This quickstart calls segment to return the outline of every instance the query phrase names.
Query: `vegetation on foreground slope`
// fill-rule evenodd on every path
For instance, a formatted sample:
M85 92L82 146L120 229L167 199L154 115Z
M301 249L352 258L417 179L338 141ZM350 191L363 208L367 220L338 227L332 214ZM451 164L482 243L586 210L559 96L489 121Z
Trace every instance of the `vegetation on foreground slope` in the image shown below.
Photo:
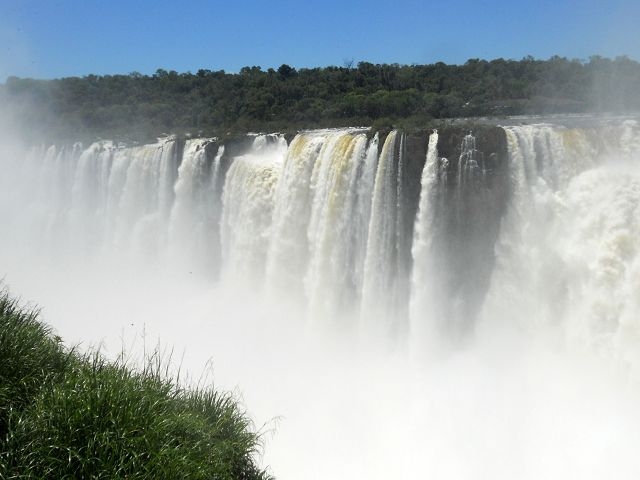
M255 464L260 445L260 436L252 430L251 422L231 396L208 389L186 390L165 376L157 362L151 362L141 371L135 371L120 362L109 362L96 353L83 354L67 349L48 327L39 321L36 312L24 309L3 290L0 294L0 479L39 478L215 479L222 480L265 479L270 477Z
M441 62L425 65L374 64L367 62L336 67L296 69L285 64L278 68L244 67L238 74L202 69L190 74L161 70L152 75L139 74L74 77L51 80L24 79L9 77L4 85L0 84L0 104L12 105L12 124L33 135L75 140L100 136L104 138L148 140L163 133L189 133L206 136L253 131L291 132L306 128L352 126L356 125L406 128L423 127L432 119L529 114L600 112L627 112L640 110L640 63L625 57L610 59L595 56L586 61L554 57L544 61L528 57L518 60L469 60L463 65L448 65Z

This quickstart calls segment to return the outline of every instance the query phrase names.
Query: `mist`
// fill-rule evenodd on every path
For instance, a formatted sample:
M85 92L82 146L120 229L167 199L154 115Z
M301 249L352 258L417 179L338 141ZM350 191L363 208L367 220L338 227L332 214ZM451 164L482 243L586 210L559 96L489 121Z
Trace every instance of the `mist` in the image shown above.
M404 163L401 134L373 140L357 129L304 132L287 145L279 135L254 137L243 152L196 145L197 139L181 148L169 137L151 146L127 148L110 143L78 146L23 145L17 133L3 129L0 187L0 274L13 293L42 308L42 316L68 343L116 357L124 350L133 358L158 346L171 356L185 383L209 382L238 395L265 436L264 462L278 478L440 478L455 479L568 478L638 478L640 429L638 369L640 253L640 137L635 119L575 128L548 124L506 128L509 193L489 255L471 275L475 282L462 289L441 279L462 277L439 261L446 241L474 230L439 221L438 200L447 187L461 194L448 197L450 211L465 212L465 191L490 188L476 167L483 159L472 148L465 157L443 159L436 136L428 145L418 211L409 240L414 250L399 252L397 185L398 171L381 166L386 154L390 165ZM410 272L396 267L402 254L412 259ZM470 248L457 254L472 259L480 249ZM443 328L449 318L460 320L455 328ZM478 238L459 245L478 246Z

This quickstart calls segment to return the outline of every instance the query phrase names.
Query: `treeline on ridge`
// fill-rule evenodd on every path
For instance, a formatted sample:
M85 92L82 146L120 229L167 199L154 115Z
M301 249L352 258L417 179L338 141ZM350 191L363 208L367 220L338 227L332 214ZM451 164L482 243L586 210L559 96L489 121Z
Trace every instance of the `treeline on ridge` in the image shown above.
M640 111L640 63L625 57L610 59L595 56L586 61L554 57L544 61L528 57L518 61L499 59L491 61L472 59L461 65L434 64L420 65L376 64L361 62L354 66L296 69L287 65L278 68L244 67L236 74L207 70L189 73L161 70L152 75L139 74L74 77L51 80L23 79L10 76L0 88L3 103L12 107L15 123L35 135L59 138L100 137L145 139L164 133L189 133L195 135L221 135L251 131L294 131L299 129L356 125L392 126L406 128L423 126L432 119L530 114Z

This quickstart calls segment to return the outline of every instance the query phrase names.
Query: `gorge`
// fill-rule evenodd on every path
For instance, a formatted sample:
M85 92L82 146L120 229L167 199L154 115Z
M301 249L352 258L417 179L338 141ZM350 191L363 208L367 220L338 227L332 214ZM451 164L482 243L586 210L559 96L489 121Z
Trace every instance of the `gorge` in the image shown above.
M156 336L185 350L185 365L196 372L211 357L216 380L231 388L238 385L260 422L282 415L266 457L278 477L409 478L417 471L453 478L529 478L573 476L601 478L615 461L617 478L637 478L640 466L635 454L639 429L640 319L640 124L634 117L577 117L515 118L402 132L351 128L301 131L297 135L255 134L230 139L162 137L152 145L124 146L111 141L35 146L2 157L0 220L4 228L0 252L6 283L41 305L54 326L74 341L101 342L108 353Z

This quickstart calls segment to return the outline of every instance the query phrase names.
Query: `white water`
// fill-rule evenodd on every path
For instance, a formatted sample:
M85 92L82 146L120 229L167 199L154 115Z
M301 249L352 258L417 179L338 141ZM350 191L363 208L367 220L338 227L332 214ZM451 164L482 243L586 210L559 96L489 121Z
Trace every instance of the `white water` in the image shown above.
M403 136L392 131L378 156L378 140L357 129L302 132L287 146L282 136L258 136L244 154L225 160L223 148L204 149L214 140L188 140L180 159L175 139L127 149L108 143L32 149L24 161L15 151L3 152L0 215L5 230L0 241L0 268L12 290L43 306L43 315L69 342L103 343L107 354L117 354L123 345L148 348L158 340L175 347L175 354L196 377L209 359L217 386L240 390L259 427L280 415L275 434L267 439L265 462L279 478L638 478L640 434L639 384L640 320L640 134L637 123L629 121L582 130L546 125L507 127L511 193L501 223L488 290L464 343L455 345L440 326L443 268L436 240L444 196L449 160L438 157L438 133L430 134L412 248L410 321L398 314L401 283L399 264L400 166L405 164ZM482 178L468 170L478 167L473 136L466 139L457 162L458 186L482 189ZM390 333L394 349L379 341Z
M232 281L245 281L261 285L264 275L269 243L274 196L283 161L284 149L281 141L268 145L262 137L256 137L251 152L236 158L228 171L223 193L223 212L221 224L222 256L225 277Z
M436 334L436 328L424 321L425 314L434 302L431 293L434 289L430 282L438 282L437 273L432 261L433 234L435 229L434 209L432 204L438 201L436 187L441 179L442 169L447 167L438 156L437 146L438 140L438 133L434 130L429 137L426 160L421 179L421 189L419 205L416 221L412 251L414 262L412 281L412 293L410 309L412 340L412 351L421 352L431 337Z
M216 234L221 213L220 194L218 187L219 164L225 148L221 146L210 166L207 161L206 149L211 140L205 139L187 140L178 173L178 178L174 186L175 200L172 206L168 226L168 242L167 253L172 266L177 271L199 272L205 276L215 268L217 258L212 247L212 240Z
M321 321L331 316L339 315L352 307L360 286L354 283L354 271L357 267L353 264L355 248L362 243L358 235L363 233L357 230L363 219L357 217L361 213L357 204L357 186L366 151L366 138L364 134L351 135L337 134L338 138L330 138L325 144L316 163L312 174L310 188L313 193L307 236L309 247L309 263L305 277L306 293L309 311Z
M369 224L362 291L361 319L363 331L370 332L379 337L389 335L394 329L392 323L396 297L397 238L397 168L395 168L395 151L398 140L398 132L392 131L387 137L380 153L372 196L371 217Z
M555 324L564 343L615 359L638 370L638 340L640 333L640 293L638 273L640 258L640 157L638 148L639 130L635 122L627 121L619 129L589 132L547 127L520 127L507 130L511 162L511 180L514 190L513 199L503 223L503 230L497 246L497 266L484 311L488 322L497 319L519 322L528 331Z

